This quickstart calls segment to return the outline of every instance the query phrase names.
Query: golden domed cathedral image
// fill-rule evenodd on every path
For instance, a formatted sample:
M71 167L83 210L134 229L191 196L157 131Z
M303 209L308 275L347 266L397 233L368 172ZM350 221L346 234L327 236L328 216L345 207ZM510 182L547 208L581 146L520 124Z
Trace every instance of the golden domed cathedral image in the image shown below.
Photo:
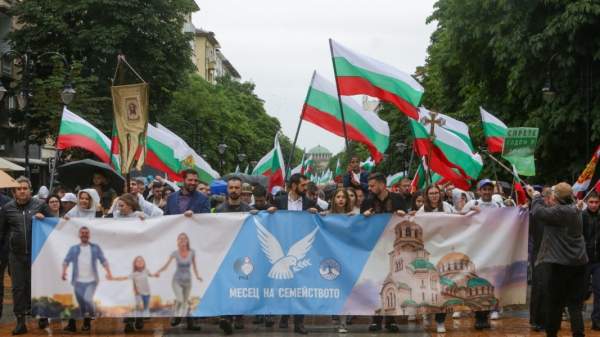
M395 237L393 248L389 253L389 272L382 286L380 293L381 307L375 314L390 315L412 316L443 311L450 312L457 310L478 310L495 306L497 300L494 295L494 287L488 280L479 277L476 273L476 266L467 255L459 252L451 252L440 259L436 266L430 260L430 254L424 247L422 228L414 222L405 220L395 225L394 229Z

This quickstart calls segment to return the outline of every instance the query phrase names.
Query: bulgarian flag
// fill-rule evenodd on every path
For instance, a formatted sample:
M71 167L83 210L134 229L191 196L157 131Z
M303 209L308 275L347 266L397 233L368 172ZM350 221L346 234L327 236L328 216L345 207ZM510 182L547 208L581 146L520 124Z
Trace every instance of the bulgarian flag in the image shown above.
M376 113L365 110L355 101L349 97L341 97L347 136L349 140L353 140L366 145L376 162L381 160L389 144L390 133L388 123L378 117ZM339 136L344 137L344 126L337 93L335 86L324 78L315 72L312 79L302 113L302 118Z
M367 172L371 172L374 168L375 167L375 163L371 157L368 157L365 161L360 163L360 168Z
M515 192L517 205L526 205L528 202L526 193L522 185L522 182L520 178L517 170L515 166L513 165L512 164L514 180L513 187L513 188Z
M279 132L275 135L274 148L259 161L253 170L252 175L262 175L269 178L268 189L270 193L274 186L277 186L283 187L285 182L285 168L281 149L278 140Z
M469 129L468 125L465 123L447 115L439 113L437 113L435 118L441 118L444 120L444 124L441 127L453 133L464 141L471 149L471 151L474 151L474 147L470 136ZM431 111L423 107L419 107L419 120L426 119L431 119Z
M157 128L161 131L170 136L171 141L175 142L176 145L172 148L174 157L182 164L180 170L191 169L195 170L198 174L200 180L207 183L210 183L214 180L220 177L219 173L216 171L199 155L182 139L163 125L157 123Z
M343 171L341 167L340 160L338 157L337 160L335 170L335 178L340 177L342 176L344 172Z
M147 154L145 164L159 171L163 172L168 175L169 180L176 181L181 181L182 179L179 173L181 171L182 165L179 159L175 155L175 150L179 145L178 139L173 137L168 133L149 124L148 123L147 138Z
M391 187L397 184L406 176L406 172L399 172L392 175L388 176L386 180L387 180L387 187Z
M583 195L588 189L591 183L595 173L598 161L600 161L600 146L598 146L595 151L590 161L585 168L575 183L574 183L572 188L574 193L578 195L578 199L584 196Z
M350 96L357 95L366 95L378 98L393 104L401 111L412 119L418 119L418 111L416 107L420 104L424 89L416 80L406 73L384 63L367 56L359 54L330 39L330 44L336 77L340 95Z
M507 126L501 121L497 118L480 107L480 111L482 119L484 133L489 153L502 153L503 148L504 144L504 140L507 135Z
M457 187L464 190L468 190L471 184L470 181L478 178L483 166L483 162L481 158L478 154L474 154L466 143L460 138L454 134L440 127L435 127L433 141L432 140L426 126L414 120L409 120L415 139L414 143L415 149L418 155L427 157L429 161L430 169L454 184Z
M426 157L422 157L422 161L417 170L413 179L411 183L411 192L413 193L419 190L424 190L428 184L427 177L427 168ZM433 184L441 185L449 181L438 174L430 170L432 183Z
M300 164L294 168L292 170L290 174L304 174L304 166L306 154L306 152L304 149Z
M310 155L307 160L303 163L302 172L300 172L309 178L310 178L313 176L314 172L314 162L313 157L314 156Z
M110 139L90 123L84 119L64 107L63 110L59 132L57 139L56 148L59 150L63 150L76 147L86 150L92 153L103 162L115 166L119 173L118 164L118 157L111 156L111 143Z

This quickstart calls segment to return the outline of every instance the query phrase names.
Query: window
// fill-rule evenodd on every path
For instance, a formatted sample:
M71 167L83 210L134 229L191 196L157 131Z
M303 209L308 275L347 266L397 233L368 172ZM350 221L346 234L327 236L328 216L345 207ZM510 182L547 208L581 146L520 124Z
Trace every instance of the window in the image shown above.
M425 282L422 278L421 283L421 288L424 289L425 287Z
M397 272L403 270L403 260L402 258L395 260L395 271Z
M422 302L425 302L425 294L423 291L422 296Z
M407 227L405 233L406 237L411 237L411 231L410 227Z

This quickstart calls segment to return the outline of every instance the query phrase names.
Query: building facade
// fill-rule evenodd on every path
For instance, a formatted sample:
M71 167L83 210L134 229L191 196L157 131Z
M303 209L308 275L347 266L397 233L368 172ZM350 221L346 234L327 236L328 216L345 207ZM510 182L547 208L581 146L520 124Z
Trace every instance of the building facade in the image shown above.
M221 46L215 36L214 32L207 31L200 29L195 29L193 44L193 61L200 76L209 82L215 84L217 78L228 75L235 79L239 80L241 76L233 66L226 58L220 50Z
M329 162L332 157L332 153L326 148L320 145L318 145L308 151L307 155L308 157L312 156L313 162L318 172L322 172L326 170L328 166Z

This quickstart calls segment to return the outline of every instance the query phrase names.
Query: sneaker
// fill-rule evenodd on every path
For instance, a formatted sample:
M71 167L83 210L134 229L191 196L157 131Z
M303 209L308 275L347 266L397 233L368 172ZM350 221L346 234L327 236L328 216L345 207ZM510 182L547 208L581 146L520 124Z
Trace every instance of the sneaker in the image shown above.
M461 313L459 312L455 312L452 314L452 318L455 319L461 318Z
M345 328L342 327L338 328L338 333L346 333L349 331Z
M446 333L446 331L444 323L437 323L437 330L436 328L437 333Z
M493 311L490 316L491 321L492 320L496 320L500 319L500 315L498 311Z
M124 333L131 333L135 331L133 323L129 321L129 322L126 323L124 329Z
M68 323L63 329L63 331L68 332L76 332L76 323L75 319L70 319L69 318Z
M368 330L372 332L379 331L383 330L382 329L382 328L381 324L372 323L371 325L370 323Z

